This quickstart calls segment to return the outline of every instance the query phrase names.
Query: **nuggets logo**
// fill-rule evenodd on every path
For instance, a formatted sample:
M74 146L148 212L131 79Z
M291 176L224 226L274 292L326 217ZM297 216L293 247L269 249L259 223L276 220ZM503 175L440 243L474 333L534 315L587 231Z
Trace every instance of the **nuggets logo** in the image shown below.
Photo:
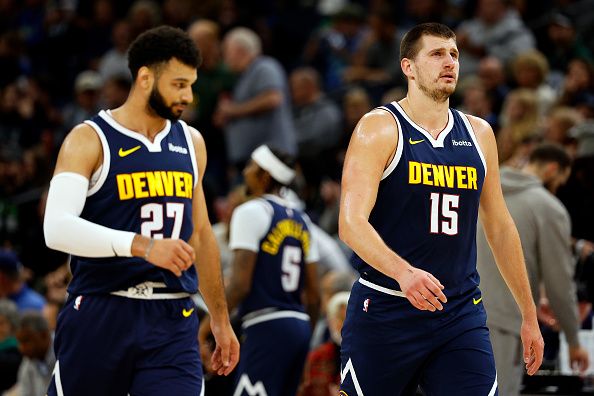
M364 312L368 312L369 304L370 304L370 300L369 298L365 300L364 301L363 306L363 310Z
M80 308L83 298L83 296L79 296L75 299L74 304L74 309L78 311Z

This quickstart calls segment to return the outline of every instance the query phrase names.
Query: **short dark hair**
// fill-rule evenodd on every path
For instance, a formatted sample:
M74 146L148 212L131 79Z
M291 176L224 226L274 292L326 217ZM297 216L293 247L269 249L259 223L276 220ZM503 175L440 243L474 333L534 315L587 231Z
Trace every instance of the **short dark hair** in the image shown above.
M538 146L534 149L530 155L529 159L529 163L536 164L557 163L562 170L566 169L571 166L571 159L569 155L563 147L557 144L545 143Z
M455 40L456 37L454 31L444 24L436 23L424 23L415 26L405 34L401 42L400 49L400 61L404 58L414 59L420 50L422 37L426 35L440 37L448 39L452 38Z
M175 58L185 65L195 68L199 67L202 61L201 55L199 50L189 36L183 30L169 26L164 25L146 31L137 37L131 45L128 52L128 66L134 81L137 77L138 71L142 66L153 67L163 64Z

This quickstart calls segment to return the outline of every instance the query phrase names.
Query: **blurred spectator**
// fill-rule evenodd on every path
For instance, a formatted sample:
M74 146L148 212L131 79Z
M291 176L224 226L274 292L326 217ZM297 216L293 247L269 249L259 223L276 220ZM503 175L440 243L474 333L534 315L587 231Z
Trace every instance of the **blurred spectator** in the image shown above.
M327 92L332 93L342 88L342 78L344 69L350 65L353 57L361 44L365 32L364 25L365 10L358 4L346 3L332 16L329 26L324 26L312 35L304 50L303 59L306 64L314 67L321 73L324 87Z
M205 182L213 186L216 195L223 195L227 188L225 181L227 169L225 140L223 132L212 120L220 97L229 97L235 82L234 76L222 60L219 26L213 21L202 19L190 25L187 32L199 49L203 59L198 71L198 81L193 85L194 101L190 110L189 122L200 131L204 138L209 155L209 161L205 177Z
M475 17L461 23L456 33L456 39L458 47L461 51L460 56L464 61L460 66L460 76L476 73L480 58L487 55L496 57L505 65L516 56L521 53L534 48L535 42L533 35L526 27L516 11L507 0L479 0Z
M326 316L330 331L331 339L313 350L309 354L305 366L303 380L298 393L299 396L326 396L335 395L338 393L340 381L340 357L341 331L344 320L346 316L346 310L350 293L348 292L340 292L333 295L328 304Z
M0 394L11 387L16 383L18 371L22 358L18 348L18 344L15 335L19 319L19 316L16 305L11 301L4 298L0 298L0 374Z
M102 87L100 108L109 109L114 109L119 107L124 103L128 96L131 88L131 81L127 76L115 75L106 80Z
M128 21L130 22L131 36L131 40L134 40L139 34L160 24L162 19L161 10L158 4L152 0L136 0L129 9L128 16Z
M42 396L46 395L56 360L53 349L53 336L49 330L47 322L41 314L36 312L27 312L22 315L16 335L18 340L19 348L23 356L23 360L19 369L17 386L20 396Z
M352 65L344 70L344 82L349 83L361 83L369 90L376 101L380 99L383 93L391 86L403 83L403 75L400 68L400 43L404 32L395 25L392 7L385 3L381 3L378 7L372 9L369 19L370 31L353 59Z
M25 282L23 277L24 275L22 266L14 252L8 250L0 251L0 298L7 298L12 301L15 302L20 312L27 310L36 310L41 311L45 304L44 298L38 293L28 287Z
M344 130L342 146L346 149L352 133L358 122L364 114L371 110L372 106L371 100L365 90L359 87L352 87L344 94L342 110L344 118L343 127L344 125Z
M131 80L130 72L128 68L127 50L131 43L132 39L130 24L126 20L121 20L115 24L111 33L113 47L101 57L98 68L99 73L104 81L116 76L125 76L130 82Z
M248 198L246 194L246 189L245 185L241 184L232 189L225 198L222 198L217 201L216 207L217 217L219 221L212 226L220 253L221 266L225 280L229 277L231 269L232 252L229 246L229 227L232 214L235 208L245 202Z
M594 205L591 203L594 202L594 163L594 120L589 120L570 130L570 135L577 140L577 151L570 177L566 185L561 188L558 195L569 211L572 221L572 236L577 239L581 239L594 241Z
M594 70L593 66L583 59L576 58L569 61L558 104L564 105L573 106L585 101L586 102L590 100L594 95Z
M480 60L478 67L478 76L492 101L494 114L499 114L503 106L503 103L510 90L509 86L507 85L505 72L503 63L498 58L491 56L486 56Z
M62 112L63 116L63 124L61 130L55 142L59 145L67 133L75 126L93 117L99 110L100 93L103 85L103 81L100 74L91 70L86 70L77 75L74 85L75 101L64 108Z
M293 117L295 126L298 148L298 160L309 188L306 200L317 194L321 180L332 173L337 167L335 160L336 152L339 146L342 133L341 128L341 115L339 107L324 95L320 86L319 74L313 68L298 68L290 76L290 84L293 103Z
M352 270L347 271L339 270L330 270L320 278L320 317L314 329L311 341L311 348L314 349L326 342L330 339L330 331L327 319L327 310L330 299L339 292L350 292L351 289L356 278Z
M113 31L115 19L115 13L113 1L109 0L95 0L89 5L88 16L83 23L80 18L78 23L85 24L86 42L85 49L87 53L86 56L89 60L88 66L93 69L97 68L100 58L113 47ZM84 11L79 8L79 13Z
M582 122L582 117L578 111L569 107L557 107L551 111L549 115L545 119L545 125L543 133L543 137L545 141L558 144L566 147L566 150L571 153L574 153L576 148L574 146L575 139L569 134L570 129Z
M241 170L254 149L261 144L265 144L294 156L297 150L294 126L292 118L287 79L283 69L277 61L272 58L261 55L261 41L254 32L246 28L235 28L226 35L224 41L224 61L233 72L240 73L240 77L233 91L232 98L220 100L216 116L225 130L228 159L237 172Z
M575 282L573 278L575 267L571 251L570 217L562 204L553 194L566 181L570 171L570 158L561 146L543 145L535 149L528 164L521 170L502 167L501 182L505 200L519 233L534 300L538 305L542 285L560 327L566 335L569 346L570 367L576 367L583 373L588 366L588 353L579 345L578 332L580 323L578 319ZM477 267L481 276L481 283L488 320L498 374L499 394L509 396L518 395L523 376L524 366L520 332L522 317L498 270L481 227L477 239Z
M44 316L48 322L48 326L51 331L55 331L59 311L63 306L68 296L67 287L72 277L68 264L64 264L55 270L49 273L44 277L45 295L47 302L43 312Z
M539 122L538 111L538 103L536 94L532 91L527 89L512 90L506 98L500 119L501 125L501 129L497 136L497 143L500 162L504 162L512 156L519 143L532 137L538 133Z
M514 58L512 64L513 74L518 88L525 88L534 91L537 97L538 105L539 115L545 115L556 100L556 94L552 87L548 84L546 80L549 73L549 68L548 63L543 54L536 50L532 50L521 54Z
M572 19L568 16L558 12L553 12L550 17L547 29L547 35L546 40L541 47L547 58L550 65L551 69L559 73L563 73L567 64L567 60L577 58L584 59L591 63L594 61L594 58L591 51L585 44L576 30Z
M498 119L497 115L494 111L491 97L489 96L480 79L471 77L470 77L461 82L460 86L463 95L462 102L462 107L464 112L486 120L494 130L498 130Z
M16 32L7 32L0 34L0 69L2 72L0 75L0 89L3 88L10 83L16 80L19 76L25 72L24 67L27 65L26 58L23 58L25 48L21 39Z

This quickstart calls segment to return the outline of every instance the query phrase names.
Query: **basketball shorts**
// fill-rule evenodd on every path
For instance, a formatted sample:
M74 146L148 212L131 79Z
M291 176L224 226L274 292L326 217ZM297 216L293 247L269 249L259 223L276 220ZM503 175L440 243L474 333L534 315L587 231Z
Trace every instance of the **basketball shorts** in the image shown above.
M311 327L308 316L303 313L291 311L277 311L259 316L243 322L242 329L240 359L236 375L233 396L265 395L270 396L295 396L298 387L309 348L309 343L311 336Z
M364 280L360 280L354 284L348 305L346 318L342 331L341 360L341 396L415 395L419 385L426 396L497 396L497 386L495 364L486 321L486 314L478 288L464 295L449 298L442 311L431 312L415 309L406 298L395 295L395 291L384 288Z
M127 396L160 396L164 395L197 396L203 394L202 369L197 341L198 321L191 298L161 299L139 299L110 295L90 295L86 296L71 296L59 314L54 345L57 361L48 392L48 396Z

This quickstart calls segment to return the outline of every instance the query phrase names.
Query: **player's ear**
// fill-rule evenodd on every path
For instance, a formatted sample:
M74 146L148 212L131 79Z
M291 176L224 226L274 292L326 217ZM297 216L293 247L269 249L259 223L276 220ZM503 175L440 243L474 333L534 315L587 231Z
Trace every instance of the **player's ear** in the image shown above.
M138 71L136 82L137 86L138 86L146 90L148 90L152 88L152 84L154 80L154 74L152 70L148 67L146 66L142 66Z
M400 63L401 64L401 68L403 72L408 79L414 79L414 76L412 70L412 62L411 60L407 58L403 58Z

